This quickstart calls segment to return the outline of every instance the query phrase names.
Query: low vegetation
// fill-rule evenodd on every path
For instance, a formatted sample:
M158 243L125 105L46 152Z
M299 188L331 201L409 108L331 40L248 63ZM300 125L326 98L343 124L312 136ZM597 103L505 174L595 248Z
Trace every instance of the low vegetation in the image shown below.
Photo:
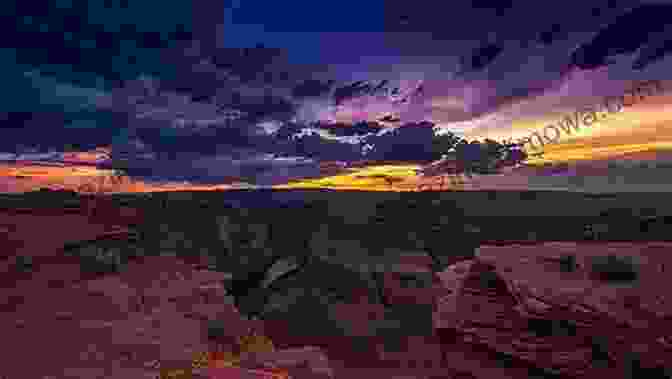
M611 255L607 255L603 256L596 256L591 258L591 273L596 279L608 282L632 282L638 280L638 268L632 257L628 257Z
M33 260L31 256L20 255L15 258L14 266L17 271L22 272L30 272L32 271L34 267Z
M576 260L576 256L572 254L567 254L560 257L560 268L562 272L573 272L576 270L577 266Z

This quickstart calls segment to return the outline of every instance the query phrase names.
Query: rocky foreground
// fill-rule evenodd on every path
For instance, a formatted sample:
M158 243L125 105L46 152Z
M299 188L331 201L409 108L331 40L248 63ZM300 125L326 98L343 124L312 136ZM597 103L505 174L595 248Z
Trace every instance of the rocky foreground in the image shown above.
M661 234L667 229L663 214L641 217L648 206L638 204L640 218L616 218L592 202L593 215L581 215L584 223L546 227L519 216L522 232L502 247L486 243L500 237L492 222L453 199L439 196L378 198L377 202L335 202L336 194L242 200L220 194L175 194L148 198L84 198L60 193L30 209L20 199L2 207L0 242L3 247L0 316L4 338L2 376L27 378L206 377L257 377L274 373L299 378L355 377L390 378L564 378L608 376L668 378L671 349L670 304L665 288L668 242L606 242L599 239L618 229L620 235ZM234 342L252 331L271 340L273 348L247 347ZM564 231L556 240L575 240L559 243L519 242L531 233L548 237L555 229ZM234 367L223 367L224 361L235 361Z

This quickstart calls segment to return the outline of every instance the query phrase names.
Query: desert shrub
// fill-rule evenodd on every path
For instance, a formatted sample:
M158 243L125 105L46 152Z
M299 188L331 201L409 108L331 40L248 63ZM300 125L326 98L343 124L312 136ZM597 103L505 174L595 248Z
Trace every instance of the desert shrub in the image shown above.
M658 365L653 367L646 367L642 365L641 356L639 353L628 351L624 357L625 363L626 377L635 378L664 379L668 379L672 377L670 374L671 372L662 365Z
M528 330L536 335L541 337L558 336L575 336L577 330L576 325L565 319L544 319L530 318L528 321Z
M591 337L590 345L591 347L591 360L593 366L602 367L606 366L610 364L611 359L609 355L609 342L607 338L603 336L595 335Z
M119 249L113 249L101 247L96 247L92 253L81 256L80 266L82 270L86 272L103 274L106 273L116 273L120 271L126 260Z
M626 257L611 255L604 256L596 256L591 258L591 274L597 279L609 282L628 282L635 281L638 277L638 273L637 266L631 257Z
M560 257L560 267L561 271L566 272L574 272L577 266L576 260L576 256L572 254L567 254Z
M159 227L163 218L159 213L156 208L152 209L149 205L147 209L143 210L143 221L134 226L134 230L137 234L138 238L138 243L142 246L144 253L149 255L158 254L159 250L159 244L161 231Z
M431 273L403 273L398 275L398 279L401 287L404 288L428 288L432 286L433 277Z
M86 241L78 243L65 245L64 252L66 255L79 258L80 268L83 272L96 274L115 273L119 272L127 263L129 258L138 254L139 251L136 246L130 245L125 241Z
M495 268L490 268L483 271L478 272L478 279L481 287L485 289L493 289L497 288L501 281L502 280L494 269Z
M22 272L31 272L34 267L33 260L31 256L20 255L15 258L15 262L14 265L16 270Z
M427 336L432 334L434 330L432 317L433 309L431 304L392 304L385 308L384 315L381 321L383 323L375 322L371 325L375 329L375 333L380 336Z
M206 335L209 340L217 340L228 336L226 328L226 323L222 320L217 319L215 320L208 320L206 324Z

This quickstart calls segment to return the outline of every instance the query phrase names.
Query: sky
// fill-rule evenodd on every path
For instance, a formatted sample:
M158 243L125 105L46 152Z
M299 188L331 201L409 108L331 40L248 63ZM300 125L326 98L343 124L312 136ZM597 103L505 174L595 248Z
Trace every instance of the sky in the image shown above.
M343 1L331 4L305 1L269 2L256 0L187 2L175 0L168 6L151 1L111 9L104 1L55 0L45 9L14 4L16 17L3 24L7 37L0 59L6 90L0 130L0 192L20 192L45 187L72 189L91 182L108 191L135 192L178 189L218 189L259 187L412 190L431 179L417 177L415 170L428 161L432 135L448 131L468 139L518 139L557 124L576 111L603 104L605 97L621 96L637 82L656 80L660 88L617 112L603 112L598 121L543 147L545 155L501 174L475 177L449 186L460 189L543 189L609 191L666 191L672 135L667 127L672 121L671 93L672 29L666 24L672 14L672 5L663 1L538 2L526 0L426 2ZM125 180L109 180L113 172L107 163L110 155L126 157Z

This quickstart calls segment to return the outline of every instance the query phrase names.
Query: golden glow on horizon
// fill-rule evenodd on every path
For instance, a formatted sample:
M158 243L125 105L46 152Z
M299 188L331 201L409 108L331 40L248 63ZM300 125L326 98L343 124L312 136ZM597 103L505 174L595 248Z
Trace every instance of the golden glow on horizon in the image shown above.
M531 150L527 144L529 154L544 150L544 157L532 157L527 161L532 164L551 162L561 162L583 160L598 160L630 153L657 150L669 150L672 146L672 109L663 105L672 102L672 96L664 96L647 98L644 102L615 113L607 113L604 118L600 119L589 126L581 125L578 131L572 128L570 136L561 128L557 128L561 133L555 142L547 143L541 149L537 137L533 137L533 142L537 148ZM495 132L477 135L465 135L469 139L480 139L489 138L497 140L523 138L536 131L543 136L543 128L548 125L558 126L558 122L573 114L572 110L563 113L559 112L540 120L525 120L515 123L509 132ZM555 134L552 130L548 132L552 138Z
M415 170L421 167L418 165L401 165L389 165L373 166L356 169L351 169L348 173L315 179L311 179L289 183L284 185L274 186L274 188L285 189L313 189L322 188L342 190L392 191L413 191L417 186L417 180L415 180ZM386 177L392 180L387 182Z
M609 114L604 119L594 123L588 128L582 126L578 132L573 130L572 136L567 136L563 131L557 143L547 144L543 147L544 157L531 157L528 161L531 165L577 161L602 160L632 153L672 150L672 111L661 110L659 104L642 104L621 112ZM414 190L422 183L429 183L435 180L416 177L413 170L420 166L402 164L364 168L350 173L310 180L300 181L277 187L278 188L328 188L332 189L402 191ZM555 124L570 112L540 121L527 121L516 124L515 129L521 131L514 138L529 135L530 131L540 130L546 125ZM487 138L499 139L512 138L502 134L492 135L477 137L466 136L468 138ZM389 185L381 175L399 178L399 183ZM458 189L467 189L463 185Z
M188 183L173 182L155 183L134 180L124 175L120 181L113 182L110 178L115 171L99 169L89 166L47 166L26 163L22 164L0 164L0 174L1 180L0 192L25 192L37 190L44 187L55 189L70 190L76 191L87 183L91 187L104 193L133 193L174 191L187 190L191 191L224 190L244 187L244 185L195 185Z
M532 165L549 162L585 161L600 160L629 154L672 150L672 95L651 97L644 102L628 108L618 113L612 113L588 127L581 125L579 131L572 130L572 135L566 135L563 129L556 143L546 144L543 149L545 155L540 158L531 157L528 162ZM110 147L103 147L90 151L69 153L64 157L67 162L64 166L47 166L29 162L15 163L0 163L0 192L22 192L36 190L42 187L69 189L75 190L85 183L95 184L98 178L112 176L113 170L99 169L92 165L105 157ZM348 169L346 173L315 179L298 180L272 188L293 189L325 188L337 190L398 191L415 191L421 183L435 182L435 179L420 178L415 175L418 165L401 162L399 164L383 165ZM104 187L106 192L143 192L193 190L223 190L254 187L243 183L215 185L195 185L188 183L165 183L158 184L134 180L127 177L113 187ZM545 125L557 125L564 117L573 114L573 109L538 120L524 120L514 123L508 134L499 131L480 135L464 135L468 139L491 138L497 140L524 137L535 131L542 131ZM493 182L500 179L492 177Z
M656 95L645 99L641 102L614 113L607 113L605 117L587 127L582 124L579 131L572 129L572 136L567 135L562 129L561 135L558 139L558 143L564 143L583 138L599 136L629 134L637 133L642 128L646 128L664 122L672 122L672 108L666 105L672 103L672 95ZM465 137L469 139L478 139L491 138L499 141L503 139L516 139L528 136L536 131L543 135L543 128L548 125L556 125L567 116L572 117L577 109L567 109L553 112L546 117L531 119L523 119L513 123L509 130L492 130L485 132L481 130L473 133L465 132Z

